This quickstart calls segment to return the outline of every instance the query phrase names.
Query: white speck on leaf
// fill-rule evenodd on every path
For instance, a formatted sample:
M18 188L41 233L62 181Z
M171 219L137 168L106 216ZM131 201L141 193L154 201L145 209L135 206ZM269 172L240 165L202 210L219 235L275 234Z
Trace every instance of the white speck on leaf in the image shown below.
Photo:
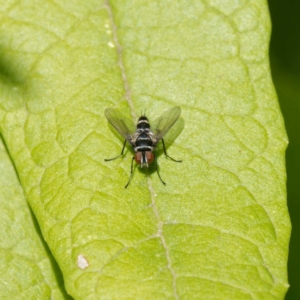
M115 46L113 42L109 42L108 45L109 47L114 48Z
M77 259L77 264L80 269L84 269L88 267L89 265L89 264L86 258L81 254L80 254Z

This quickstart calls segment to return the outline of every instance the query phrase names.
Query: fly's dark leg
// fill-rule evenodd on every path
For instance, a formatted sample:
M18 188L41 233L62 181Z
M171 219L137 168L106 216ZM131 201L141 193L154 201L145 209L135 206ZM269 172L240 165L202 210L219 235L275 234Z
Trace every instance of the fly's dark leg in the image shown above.
M123 155L126 143L126 141L125 139L123 146L121 153L121 154L113 158L109 159L103 159L106 161L111 161Z
M133 166L134 156L132 159L131 166L131 170L129 179L126 185L125 184L125 188L127 188L132 178L133 174Z
M166 156L167 157L171 159L176 162L182 162L182 160L176 160L171 157L167 154L165 144L163 138L162 141L164 153Z
M160 180L165 186L166 184L162 179L159 172L158 167L157 159L156 156L154 158L156 166L156 170Z

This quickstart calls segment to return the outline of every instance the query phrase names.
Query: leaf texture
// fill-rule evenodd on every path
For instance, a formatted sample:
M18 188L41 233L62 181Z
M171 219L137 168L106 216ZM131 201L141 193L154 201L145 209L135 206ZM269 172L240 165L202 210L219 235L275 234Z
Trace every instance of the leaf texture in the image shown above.
M236 1L227 0L183 1L91 1L87 2L71 1L66 2L44 1L38 5L33 1L1 1L1 80L0 125L2 134L17 171L27 199L36 217L42 233L63 274L67 292L75 299L283 299L287 288L286 263L290 226L286 203L284 154L287 142L283 121L270 75L268 56L268 45L271 27L266 2L262 0ZM134 120L144 111L152 120L173 105L181 106L182 116L166 137L168 155L184 161L180 164L165 158L161 149L157 150L161 176L168 186L162 186L153 166L147 172L135 167L133 179L127 190L123 189L129 175L132 150L128 148L123 158L108 163L103 160L120 154L122 142L109 127L104 116L105 107L115 107Z

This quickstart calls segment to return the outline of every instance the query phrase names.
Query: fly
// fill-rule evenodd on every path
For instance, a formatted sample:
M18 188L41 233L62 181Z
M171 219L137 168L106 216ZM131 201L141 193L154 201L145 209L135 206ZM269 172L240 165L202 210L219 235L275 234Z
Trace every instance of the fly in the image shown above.
M174 106L166 111L150 125L148 118L144 114L139 118L136 125L129 119L124 117L120 112L112 108L107 108L105 111L105 116L110 123L121 135L125 139L122 150L120 155L110 159L105 159L105 161L111 161L123 155L126 143L129 143L133 148L135 154L132 158L130 176L125 188L127 188L133 175L133 160L143 168L148 168L151 163L155 161L157 173L161 182L165 185L166 184L161 177L158 169L157 158L153 152L156 148L157 144L162 141L163 148L165 156L176 162L181 162L181 160L175 160L167 154L165 144L163 138L169 130L175 123L178 119L181 113L181 108L178 106Z

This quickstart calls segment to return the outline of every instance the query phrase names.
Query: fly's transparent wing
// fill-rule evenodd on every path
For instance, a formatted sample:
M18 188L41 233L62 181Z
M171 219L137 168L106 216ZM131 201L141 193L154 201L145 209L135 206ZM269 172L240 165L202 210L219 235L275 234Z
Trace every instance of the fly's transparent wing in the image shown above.
M132 138L132 134L136 131L136 127L133 122L133 121L125 117L118 111L112 108L107 108L105 111L105 115L107 119L114 128L121 134L123 138L130 142Z
M158 143L165 135L178 119L181 113L181 108L178 106L174 106L166 111L158 118L151 124L151 129L156 137Z

